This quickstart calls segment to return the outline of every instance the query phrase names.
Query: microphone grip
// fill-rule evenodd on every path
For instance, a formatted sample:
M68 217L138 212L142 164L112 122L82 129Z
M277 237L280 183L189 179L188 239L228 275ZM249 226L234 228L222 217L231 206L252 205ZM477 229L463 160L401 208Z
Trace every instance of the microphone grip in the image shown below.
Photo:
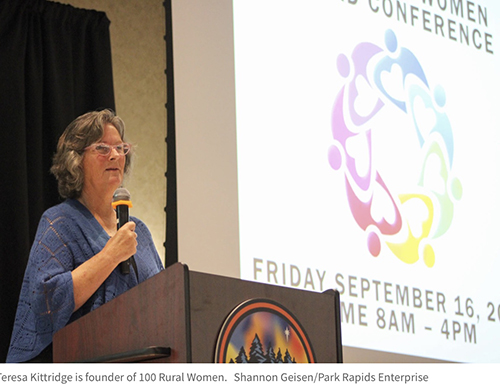
M117 228L118 230L129 221L129 209L128 205L116 205L117 221ZM120 272L123 274L130 274L130 264L134 262L133 256L127 260L120 263Z

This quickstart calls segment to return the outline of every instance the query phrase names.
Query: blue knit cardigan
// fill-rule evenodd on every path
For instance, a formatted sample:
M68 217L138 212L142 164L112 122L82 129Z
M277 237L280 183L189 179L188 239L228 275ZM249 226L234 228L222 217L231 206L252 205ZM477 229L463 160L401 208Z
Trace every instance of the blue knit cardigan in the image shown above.
M73 313L74 303L73 284L71 271L101 251L110 237L86 207L76 200L70 199L47 210L42 216L30 254L21 290L11 341L6 362L25 362L35 357L51 344L54 333L65 326L161 271L163 267L148 229L144 223L136 218L131 218L136 224L138 247L134 257L138 268L138 280L132 268L130 274L123 275L117 267L106 280L83 306Z

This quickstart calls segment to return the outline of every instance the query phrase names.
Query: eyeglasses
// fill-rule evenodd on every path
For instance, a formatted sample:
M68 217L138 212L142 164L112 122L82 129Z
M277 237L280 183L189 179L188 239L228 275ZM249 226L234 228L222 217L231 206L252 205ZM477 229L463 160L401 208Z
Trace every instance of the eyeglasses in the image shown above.
M123 143L116 145L109 145L102 143L95 143L85 148L85 150L91 149L95 150L98 154L104 156L108 156L111 152L112 149L115 149L120 156L124 156L128 154L131 150L132 146L128 143Z

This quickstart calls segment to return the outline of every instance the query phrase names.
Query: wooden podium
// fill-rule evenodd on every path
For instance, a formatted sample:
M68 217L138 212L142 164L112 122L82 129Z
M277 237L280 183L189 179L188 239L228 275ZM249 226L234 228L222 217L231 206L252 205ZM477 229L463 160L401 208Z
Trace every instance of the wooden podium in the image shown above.
M53 336L53 362L134 362L215 363L215 348L222 325L235 307L247 300L257 298L273 300L285 307L294 315L306 332L314 352L316 361L321 363L342 362L342 352L340 322L339 295L337 291L330 290L324 293L318 293L190 271L185 264L176 263L165 270L62 329Z

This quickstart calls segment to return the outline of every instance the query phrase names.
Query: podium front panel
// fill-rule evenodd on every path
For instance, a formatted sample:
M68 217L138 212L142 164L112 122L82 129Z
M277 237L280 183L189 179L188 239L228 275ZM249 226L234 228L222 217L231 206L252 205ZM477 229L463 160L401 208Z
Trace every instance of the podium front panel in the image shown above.
M176 263L165 270L67 326L55 334L53 344L54 362L132 362L136 361L214 363L215 359L216 344L224 322L234 309L243 302L254 299L266 299L275 301L290 310L300 323L307 335L314 352L315 362L342 362L339 302L338 292L331 290L325 293L318 293L191 271L184 264Z

